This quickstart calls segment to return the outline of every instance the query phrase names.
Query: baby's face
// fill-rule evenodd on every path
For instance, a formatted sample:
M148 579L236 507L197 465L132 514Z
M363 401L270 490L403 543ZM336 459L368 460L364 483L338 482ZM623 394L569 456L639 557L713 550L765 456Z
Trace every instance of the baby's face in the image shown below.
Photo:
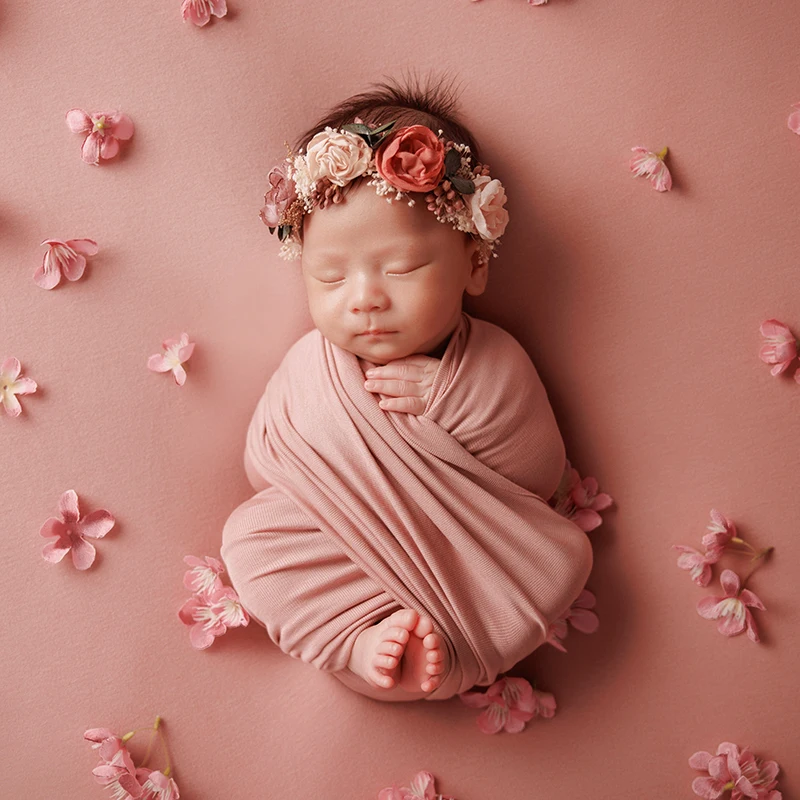
M441 222L425 207L423 194L414 194L415 205L409 208L407 198L390 202L376 193L375 188L362 181L350 187L343 201L305 215L303 233L302 268L312 320L323 335L336 345L378 365L416 353L431 353L445 340L459 322L464 291L479 296L486 286L488 264L477 265L477 241ZM377 328L388 332L372 336L363 332Z

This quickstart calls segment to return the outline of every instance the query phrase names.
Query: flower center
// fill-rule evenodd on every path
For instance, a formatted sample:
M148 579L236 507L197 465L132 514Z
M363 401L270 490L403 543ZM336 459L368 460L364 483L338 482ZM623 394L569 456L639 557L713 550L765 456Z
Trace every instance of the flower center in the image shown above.
M93 131L98 131L103 132L107 126L106 117L103 115L93 120L94 124Z

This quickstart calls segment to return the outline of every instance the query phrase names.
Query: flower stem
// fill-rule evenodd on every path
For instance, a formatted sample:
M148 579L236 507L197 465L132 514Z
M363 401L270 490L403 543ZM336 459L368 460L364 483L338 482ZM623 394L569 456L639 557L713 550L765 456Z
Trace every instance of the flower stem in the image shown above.
M148 744L148 748L142 761L139 765L140 767L144 767L150 756L153 742L155 738L156 732L161 732L158 729L160 724L161 718L157 715L155 722L152 728L152 732L150 740Z
M742 545L748 549L752 552L756 552L755 548L750 544L740 537L732 537L731 542Z
M758 562L762 559L764 559L770 555L775 548L771 546L766 548L765 548L756 554L750 561L754 563L752 568L741 582L741 588L743 589L747 581L760 565Z

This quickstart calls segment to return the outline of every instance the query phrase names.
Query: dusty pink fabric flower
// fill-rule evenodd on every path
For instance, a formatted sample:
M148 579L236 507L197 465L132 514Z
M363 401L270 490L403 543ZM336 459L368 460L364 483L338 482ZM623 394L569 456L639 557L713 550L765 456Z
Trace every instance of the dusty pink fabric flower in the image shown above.
M223 586L221 579L217 577L225 570L223 564L215 558L208 556L203 559L194 556L188 555L182 560L193 568L184 574L184 586L195 593L206 593L212 590Z
M707 526L708 533L702 537L702 543L706 550L717 555L717 561L725 548L737 534L735 523L721 512L716 509L710 509L711 522Z
M482 238L492 241L500 237L505 231L509 218L508 212L504 207L507 199L504 187L500 181L484 175L479 175L473 179L475 192L467 196L471 211L473 224Z
M798 343L788 327L783 323L775 319L768 319L761 324L760 331L767 341L761 348L759 352L760 359L766 363L774 365L771 370L771 375L776 376L786 370L792 361L798 354ZM800 368L795 372L794 379L800 384Z
M455 798L436 793L434 776L430 772L420 771L413 779L410 787L400 787L394 785L379 792L378 800L455 800Z
M119 737L113 736L101 742L99 748L99 755L102 763L92 770L97 782L105 786L112 791L114 798L125 800L129 797L137 799L142 797L142 786L136 778L134 765L131 756Z
M154 770L144 767L140 767L136 769L136 777L142 788L142 793L139 800L179 800L180 796L178 787L174 779L165 775L159 770Z
M670 172L664 161L668 151L667 146L657 153L650 151L643 147L637 146L630 149L636 154L630 161L630 170L637 176L644 176L648 177L653 187L658 191L669 191L672 186L672 180Z
M491 685L487 692L471 691L462 693L458 696L467 706L486 709L478 718L477 723L480 730L485 733L492 734L504 729L512 734L523 730L527 721L538 715L547 717L552 716L555 710L555 702L553 696L541 692L535 693L527 679L516 677L503 677Z
M796 103L791 106L796 110L791 113L788 118L788 128L797 134L800 134L800 103Z
M189 343L188 334L184 332L181 336L180 340L172 338L164 340L162 346L166 353L151 355L148 359L147 365L150 370L156 372L165 372L172 371L175 382L181 387L186 381L186 373L183 363L190 359L196 343Z
M313 182L326 177L334 185L343 186L366 172L372 158L372 149L362 137L348 131L338 131L328 126L324 130L315 134L306 146L306 156L305 161L309 180Z
M249 622L249 615L243 607L235 590L231 587L222 586L213 589L209 592L196 594L186 601L178 612L178 617L185 625L190 626L190 643L196 649L205 649L213 643L215 638L225 634L229 627L247 626Z
M690 570L691 578L697 585L704 587L708 585L712 576L712 571L711 566L719 561L722 550L717 550L701 553L693 548L682 545L673 545L672 547L682 553L677 560L677 564L681 569Z
M227 14L226 0L183 0L181 7L182 18L184 22L189 21L198 26L204 26L209 22L211 15L221 18Z
M598 481L592 477L581 479L577 470L573 468L567 458L561 481L553 496L555 500L553 506L556 511L574 522L585 532L593 530L602 524L602 518L598 512L607 508L613 503L613 498L606 493L598 493Z
M706 596L697 603L697 612L706 619L719 619L718 626L719 632L727 636L733 636L742 633L746 628L748 638L757 643L760 641L754 619L748 607L752 607L762 610L766 610L764 605L754 593L747 589L740 590L741 583L739 576L730 569L725 569L721 575L720 582L725 592L725 596Z
M264 205L259 215L263 222L269 227L277 227L280 223L281 216L285 211L297 198L295 181L290 178L291 165L285 160L269 172L268 179L270 186L264 197Z
M577 630L584 633L593 633L599 628L599 619L593 609L596 605L596 598L591 591L584 589L565 613L558 619L549 625L548 635L545 641L563 652L567 652L562 643L568 632L567 624L568 622Z
M431 129L423 125L410 125L389 133L375 152L375 167L379 174L392 186L406 192L423 192L432 191L439 183L445 172L445 160L444 143Z
M90 114L78 108L74 108L66 113L66 121L69 128L75 133L88 134L82 146L81 157L87 163L98 166L100 159L109 159L117 155L119 151L119 141L131 139L134 131L133 121L125 114L118 111Z
M724 742L719 745L715 756L706 751L698 751L690 757L689 764L692 768L709 774L693 779L692 788L695 794L707 800L715 800L727 791L731 791L731 800L741 800L748 798L755 800L782 800L782 793L775 790L779 768L775 761L764 762L754 756L749 747L741 751L735 743Z
M34 282L43 289L51 289L60 283L62 275L69 281L76 281L82 277L86 266L86 256L94 256L98 251L97 243L91 239L72 239L64 241L55 239L46 239L40 244L49 246L44 255L42 264L35 271L33 277Z
M16 357L7 357L0 365L0 402L3 406L7 415L13 417L18 416L22 410L21 405L15 396L19 395L34 393L38 387L35 381L26 377L20 377L21 364Z
M98 539L102 538L114 527L115 519L111 513L104 509L97 510L80 519L77 493L73 490L68 490L62 494L59 503L60 520L54 517L47 519L40 529L40 535L46 538L55 537L54 540L45 545L42 551L43 558L52 563L60 562L67 553L71 551L73 565L80 570L88 569L95 560L96 552L95 547L85 538Z

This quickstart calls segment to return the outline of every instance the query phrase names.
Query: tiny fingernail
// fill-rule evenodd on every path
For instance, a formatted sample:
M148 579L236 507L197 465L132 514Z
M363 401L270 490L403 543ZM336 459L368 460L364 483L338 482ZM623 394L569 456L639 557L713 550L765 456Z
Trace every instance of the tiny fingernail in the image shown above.
M376 370L372 368L370 369L368 369L365 374L368 376L372 376L376 374Z
M374 388L374 382L369 380L365 382L365 386L367 389L371 389Z

